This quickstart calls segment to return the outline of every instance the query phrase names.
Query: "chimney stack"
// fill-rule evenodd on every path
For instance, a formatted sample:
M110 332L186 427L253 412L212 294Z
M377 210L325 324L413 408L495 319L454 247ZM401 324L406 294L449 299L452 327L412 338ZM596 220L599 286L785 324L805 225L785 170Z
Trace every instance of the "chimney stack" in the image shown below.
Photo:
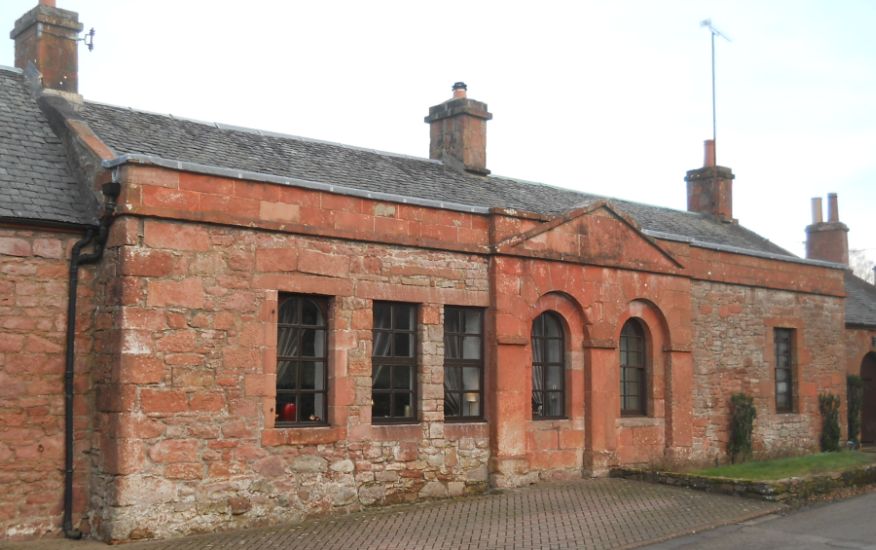
M55 0L40 0L39 4L16 21L10 36L15 42L15 66L24 70L31 62L41 74L44 87L78 94L78 35L84 27L79 22L77 13L55 7Z
M812 224L806 227L807 238L806 243L806 258L811 259L823 260L848 265L849 261L848 238L848 227L839 220L837 193L828 193L828 218L826 222L823 221L822 206L821 198L812 198Z
M430 158L444 162L447 166L485 176L490 172L486 167L486 122L492 118L485 103L467 98L467 85L461 81L453 85L453 97L446 101L429 109L429 115L423 120L430 124Z
M716 161L716 148L714 140L705 140L704 167L688 171L685 180L687 184L688 211L711 215L728 222L733 222L732 201L732 182L735 177L730 168L717 166Z

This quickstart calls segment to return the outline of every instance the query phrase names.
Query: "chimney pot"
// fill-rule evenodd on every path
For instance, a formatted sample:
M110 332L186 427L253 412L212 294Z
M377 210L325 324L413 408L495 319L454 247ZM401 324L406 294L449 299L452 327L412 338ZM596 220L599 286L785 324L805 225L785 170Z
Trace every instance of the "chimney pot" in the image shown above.
M812 215L812 224L823 223L823 218L822 199L819 197L815 197L811 199Z
M467 95L467 85L463 82L457 82L452 85L453 95L454 98L465 98Z
M837 197L837 193L828 193L828 222L823 221L821 208L822 204L820 198L812 198L812 205L813 223L806 227L807 238L806 243L806 257L810 259L824 260L840 264L849 265L848 232L848 227L839 221Z
M39 4L42 5L50 7L56 7L56 1L54 0L39 0Z
M836 193L828 193L828 222L839 222L838 207L838 201Z
M710 139L711 140L705 140L704 145L705 154L704 163L704 167L716 167L716 145L715 141Z

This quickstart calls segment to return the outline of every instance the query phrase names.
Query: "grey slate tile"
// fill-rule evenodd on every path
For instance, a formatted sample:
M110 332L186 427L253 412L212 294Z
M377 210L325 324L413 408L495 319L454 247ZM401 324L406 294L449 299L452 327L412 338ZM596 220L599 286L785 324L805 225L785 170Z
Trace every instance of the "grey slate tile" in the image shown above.
M23 77L19 72L0 68L0 166L0 216L80 224L95 224L96 203L92 196L84 193L68 168L64 150L59 139L55 136L42 112L26 88Z
M142 154L164 159L253 172L287 178L294 178L347 187L359 190L482 207L506 207L547 214L558 214L583 203L604 197L511 178L490 176L482 177L450 169L439 162L294 137L263 133L252 130L225 127L101 104L87 103L82 115L97 134L118 154ZM626 201L616 200L615 204L636 219L644 229L709 243L792 257L791 253L737 224L724 223L710 216Z

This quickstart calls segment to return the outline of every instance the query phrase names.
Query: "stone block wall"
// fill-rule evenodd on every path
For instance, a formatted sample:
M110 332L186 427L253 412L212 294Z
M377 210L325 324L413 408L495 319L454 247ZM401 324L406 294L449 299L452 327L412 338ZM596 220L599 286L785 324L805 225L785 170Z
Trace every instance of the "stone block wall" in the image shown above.
M119 303L100 316L101 368L96 376L98 418L95 441L99 449L93 481L93 526L105 540L125 540L294 520L315 513L479 491L486 487L489 450L487 424L445 424L443 416L443 305L488 306L487 262L479 256L311 237L206 224L123 217L114 224L105 262L107 294ZM329 297L329 415L327 427L275 427L277 300L280 292L318 294ZM372 303L376 300L407 301L418 305L418 423L397 425L371 424Z
M59 532L62 511L64 455L64 390L65 340L69 258L72 245L82 234L36 229L0 227L0 488L0 540L38 537ZM85 268L80 273L74 419L75 441L75 510L83 512L86 504L90 420L92 411L87 361L82 360L89 352L92 308L91 270Z
M756 453L766 455L817 449L820 430L818 393L829 392L841 396L845 394L845 375L836 362L844 353L844 306L842 298L700 281L692 283L694 381L693 414L693 458L699 461L711 461L725 458L729 426L729 400L733 393L744 392L754 397L757 413L753 436ZM775 403L775 355L773 332L774 328L789 328L795 331L795 366L793 372L793 412L777 414Z

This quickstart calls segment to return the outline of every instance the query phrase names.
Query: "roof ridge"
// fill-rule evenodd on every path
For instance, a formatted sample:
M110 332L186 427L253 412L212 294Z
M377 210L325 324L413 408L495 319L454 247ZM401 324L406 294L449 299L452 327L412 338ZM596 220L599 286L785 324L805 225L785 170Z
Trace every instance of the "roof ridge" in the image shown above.
M16 67L8 66L0 64L0 71L6 72L10 72L18 75L22 75L24 71L21 69Z
M285 139L292 139L303 142L320 144L333 146L391 157L420 161L433 164L444 165L442 161L428 158L409 155L338 142L307 137L298 135L272 131L249 127L173 115L172 113L164 113L97 101L87 100L86 105L96 105L139 113L208 126L220 130L238 131L266 137Z

